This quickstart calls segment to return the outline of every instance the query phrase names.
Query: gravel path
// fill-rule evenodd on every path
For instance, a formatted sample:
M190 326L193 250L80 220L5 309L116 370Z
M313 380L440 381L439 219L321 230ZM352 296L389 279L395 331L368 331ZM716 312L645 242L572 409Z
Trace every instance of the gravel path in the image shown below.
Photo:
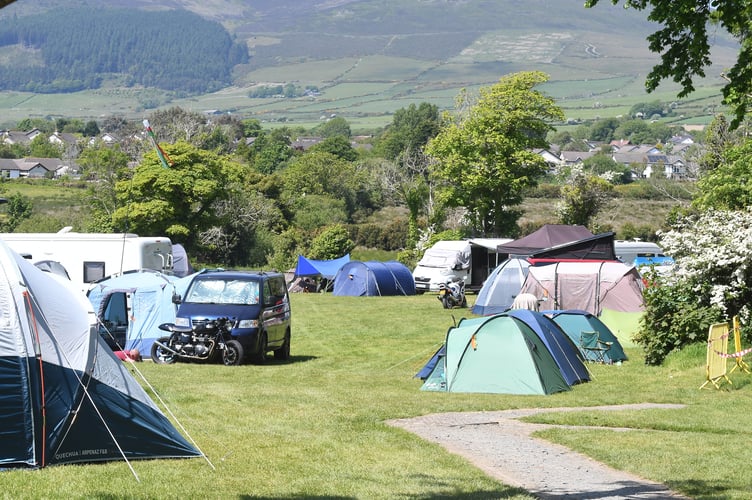
M596 410L606 411L654 408L680 408L684 405L641 404L579 408L550 408L479 412L433 414L414 418L391 420L388 424L410 431L427 440L441 445L450 452L460 455L491 476L508 485L522 488L539 498L548 500L629 499L649 500L666 499L687 499L662 485L609 467L565 447L532 437L532 432L551 426L521 422L518 418L545 412Z

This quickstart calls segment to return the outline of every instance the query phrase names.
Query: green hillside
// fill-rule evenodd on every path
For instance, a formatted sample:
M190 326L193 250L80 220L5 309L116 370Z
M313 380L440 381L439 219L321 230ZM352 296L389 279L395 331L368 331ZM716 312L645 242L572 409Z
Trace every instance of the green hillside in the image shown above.
M251 54L247 64L234 65L227 84L215 91L197 94L155 89L149 82L127 86L128 75L103 80L101 89L61 94L54 101L29 92L0 92L0 112L8 123L30 116L62 115L90 119L114 113L133 119L142 117L146 110L177 105L193 111L217 111L261 119L268 127L277 124L310 127L333 113L344 117L357 129L368 129L388 124L395 110L426 100L448 110L460 90L492 84L507 73L538 69L552 76L545 90L557 99L569 121L624 114L636 103L648 100L676 101L677 86L668 82L651 96L644 92L644 77L659 57L648 51L645 37L654 28L644 19L647 14L605 4L586 10L580 0L502 0L360 0L316 3L300 0L245 2L238 0L217 0L199 3L186 0L170 2L101 0L102 5L148 9L171 19L179 14L165 9L180 6L221 25ZM697 94L676 103L678 123L705 123L720 104L721 70L731 64L737 54L733 44L719 36L707 78L697 84ZM318 87L319 95L291 98L251 98L253 88L281 84ZM0 11L6 17L40 12L54 3L41 0L33 5L18 2Z

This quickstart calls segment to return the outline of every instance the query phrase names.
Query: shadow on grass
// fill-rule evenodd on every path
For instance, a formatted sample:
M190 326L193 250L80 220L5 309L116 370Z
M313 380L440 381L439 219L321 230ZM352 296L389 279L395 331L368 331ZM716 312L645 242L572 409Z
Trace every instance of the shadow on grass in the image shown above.
M277 365L284 365L297 364L314 360L319 358L316 356L309 356L305 355L291 356L286 360L275 359L272 354L265 362L264 365L272 366Z
M720 500L734 498L740 498L738 489L727 482L713 481L686 480L684 481L666 481L666 485L676 491L681 491L694 500Z
M439 491L420 494L399 494L400 498L420 500L424 499L437 500L486 500L520 498L535 498L524 490L510 487L502 487L497 489L462 493L450 493ZM301 493L281 496L266 496L240 495L238 498L250 500L278 500L282 498L289 499L324 500L355 500L360 497L338 495L334 494L328 495L313 495Z

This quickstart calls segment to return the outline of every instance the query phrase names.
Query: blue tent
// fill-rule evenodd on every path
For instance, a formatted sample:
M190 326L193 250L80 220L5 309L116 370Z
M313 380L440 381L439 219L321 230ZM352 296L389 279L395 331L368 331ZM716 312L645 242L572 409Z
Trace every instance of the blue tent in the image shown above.
M90 305L77 288L68 281L39 269L0 242L0 315L3 319L0 333L0 468L23 467L34 468L67 463L200 456L199 452L182 437L132 376L124 363L117 358L96 333L95 320Z
M333 295L342 296L379 296L402 295L416 295L415 284L411 271L404 265L396 261L379 262L373 261L364 262L358 261L350 261L341 267L335 276L334 281Z
M477 296L475 303L472 308L473 313L479 315L489 315L504 312L510 308L515 298L519 293L528 273L529 263L525 258L509 258L496 267L487 278Z
M626 361L627 357L620 342L606 324L602 322L599 318L586 311L577 310L544 311L572 340L579 349L580 339L580 335L582 331L598 331L600 340L612 343L611 347L605 357L608 362L617 362ZM580 349L584 358L592 360L592 353L589 359L587 354L584 350Z
M99 329L102 337L115 350L128 349L137 349L143 354L148 354L154 341L166 334L157 327L162 323L174 323L178 306L171 301L174 294L183 295L195 274L180 278L163 274L156 271L142 270L128 272L98 281L90 288L87 295L100 322Z
M328 260L318 260L308 259L299 255L294 275L295 277L318 276L331 280L334 279L337 272L342 266L350 261L350 254L344 256L336 259Z
M565 380L571 385L589 381L590 377L578 347L570 338L553 320L541 313L525 309L509 310L504 314L522 320L534 331L543 342L551 353Z

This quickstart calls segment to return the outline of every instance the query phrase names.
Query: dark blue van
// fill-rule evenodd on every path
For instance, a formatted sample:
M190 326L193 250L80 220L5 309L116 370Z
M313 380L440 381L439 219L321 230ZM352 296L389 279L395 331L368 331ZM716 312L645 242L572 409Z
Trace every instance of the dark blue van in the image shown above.
M291 322L291 310L284 275L276 272L240 271L218 270L199 273L193 279L184 296L176 299L179 306L175 323L177 326L194 327L207 321L222 317L229 317L233 324L231 331L232 338L240 342L246 355L254 362L259 364L265 362L268 351L273 352L276 359L287 360L290 356Z

